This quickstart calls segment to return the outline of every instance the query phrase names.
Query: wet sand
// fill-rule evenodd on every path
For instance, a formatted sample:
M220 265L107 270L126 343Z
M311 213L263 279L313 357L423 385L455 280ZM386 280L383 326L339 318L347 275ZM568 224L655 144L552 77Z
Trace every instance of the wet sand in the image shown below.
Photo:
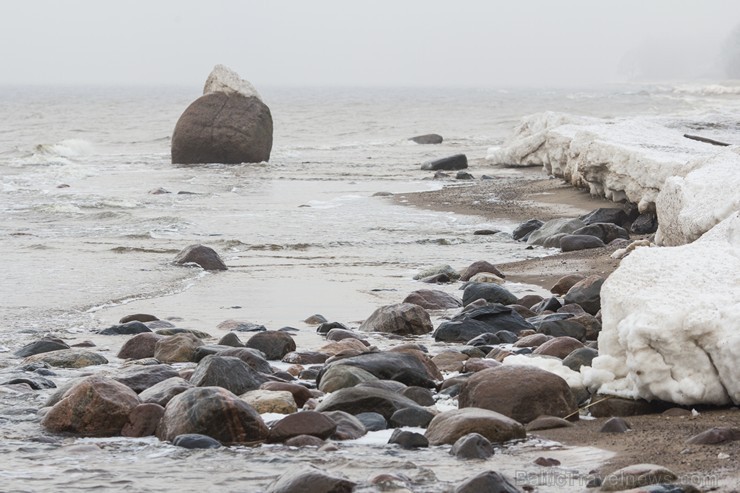
M630 464L651 463L666 467L679 475L679 479L705 490L720 491L737 491L740 484L740 441L714 445L686 445L686 440L692 436L713 427L740 427L740 408L703 409L698 416L668 417L658 414L626 417L633 430L620 434L599 432L607 418L579 421L574 427L533 432L532 435L556 441L568 446L594 447L614 452L614 456L599 466L595 465L595 473L602 476ZM518 224L532 218L546 220L563 217L576 217L599 207L619 207L614 203L588 194L556 179L549 179L540 168L525 168L509 169L499 168L485 171L494 178L463 185L453 181L443 190L402 195L394 198L400 203L422 208L483 216L490 220L512 221ZM549 257L499 264L489 258L511 281L533 284L549 289L561 276L574 273L607 276L619 266L619 261L609 257L616 248L607 248L557 254ZM563 479L558 476L561 472L553 471L553 480Z

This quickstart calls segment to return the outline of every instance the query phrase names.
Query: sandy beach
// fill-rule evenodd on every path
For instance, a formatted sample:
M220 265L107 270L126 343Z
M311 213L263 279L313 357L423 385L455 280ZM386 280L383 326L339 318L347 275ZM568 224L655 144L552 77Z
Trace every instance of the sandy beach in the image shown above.
M568 445L596 447L614 452L615 456L594 471L601 476L632 464L647 463L661 465L675 472L683 482L693 484L704 491L738 491L740 442L727 442L717 445L687 445L686 439L711 428L740 428L740 410L736 407L701 407L693 415L687 408L681 416L654 414L625 417L632 429L624 433L603 433L599 431L609 418L582 419L572 427L533 432L532 434ZM401 195L394 198L399 202L416 207L482 216L488 219L511 219L522 222L532 218L543 220L565 217L576 217L599 207L619 207L619 205L577 189L557 179L548 178L540 167L498 168L492 179L463 185L453 184L437 191ZM616 247L570 252L497 265L508 280L537 285L548 290L560 277L575 273L606 277L619 266L619 261L609 257Z

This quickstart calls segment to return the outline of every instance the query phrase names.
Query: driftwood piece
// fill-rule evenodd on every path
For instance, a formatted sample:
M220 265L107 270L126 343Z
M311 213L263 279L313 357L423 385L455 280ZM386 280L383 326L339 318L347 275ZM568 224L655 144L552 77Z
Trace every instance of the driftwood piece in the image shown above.
M730 146L730 144L722 142L712 139L695 135L686 134L682 135L686 138L718 146Z

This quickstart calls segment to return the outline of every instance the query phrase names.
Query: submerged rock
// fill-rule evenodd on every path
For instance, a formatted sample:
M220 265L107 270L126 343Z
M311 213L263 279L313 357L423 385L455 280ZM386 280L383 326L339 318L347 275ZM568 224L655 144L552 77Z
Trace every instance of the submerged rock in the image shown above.
M212 248L202 245L190 245L177 254L173 262L177 265L195 264L208 271L221 271L228 269L220 257Z
M457 170L466 169L468 166L467 158L465 154L458 154L451 156L426 162L421 165L421 170L430 170L434 171L441 170Z
M319 469L312 465L290 470L282 475L267 487L267 493L351 493L355 487L356 483L343 478L328 473Z
M455 488L454 493L479 493L483 492L492 493L520 493L520 490L508 479L504 476L494 471L485 471L472 478L465 481L460 484Z

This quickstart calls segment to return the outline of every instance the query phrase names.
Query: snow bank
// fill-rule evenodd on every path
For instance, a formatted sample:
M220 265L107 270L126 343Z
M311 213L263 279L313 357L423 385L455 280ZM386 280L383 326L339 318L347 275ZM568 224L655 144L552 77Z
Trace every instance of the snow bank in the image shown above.
M215 66L213 70L209 75L205 83L203 95L215 92L221 92L229 94L237 93L249 97L254 96L261 100L262 99L257 91L251 83L243 79L234 71L223 65L220 64Z
M659 399L684 405L740 403L740 308L740 212L735 212L694 243L676 247L636 249L605 282L601 290L603 326L599 339L600 356L594 359L592 366L581 368L584 384L600 393L632 398Z
M679 245L693 241L734 212L740 210L740 148L734 147L698 161L691 165L696 168L684 177L680 176L669 177L664 183L656 202L659 226L656 236L656 242L663 245Z
M502 147L490 150L486 158L494 164L517 165L542 165L549 174L562 178L576 186L589 189L591 193L616 201L627 199L639 205L641 211L652 210L663 182L670 176L684 176L700 163L692 163L692 158L711 155L715 150L709 145L684 138L678 131L645 119L603 120L549 112L526 117Z

